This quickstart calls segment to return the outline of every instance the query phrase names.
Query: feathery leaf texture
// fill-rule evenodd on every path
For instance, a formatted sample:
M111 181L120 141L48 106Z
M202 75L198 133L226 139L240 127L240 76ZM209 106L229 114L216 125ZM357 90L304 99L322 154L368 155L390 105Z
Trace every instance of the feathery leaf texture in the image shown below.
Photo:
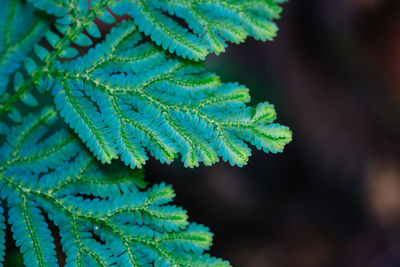
M240 167L246 163L251 152L245 141L267 152L281 152L283 148L291 139L291 132L287 127L274 123L276 116L273 106L265 102L253 107L246 107L244 103L249 101L250 97L246 88L235 83L222 83L216 75L205 72L202 66L170 56L150 43L143 40L141 34L132 23L122 22L111 30L105 41L99 44L84 56L72 61L56 65L52 81L45 84L51 84L56 106L62 116L99 160L109 162L120 154L122 160L133 168L142 166L148 159L145 148L158 160L168 163L172 162L178 153L182 155L183 165L190 167L198 166L200 161L209 166L218 161L218 157Z
M31 60L27 55L33 47L43 36L49 26L47 19L44 15L36 12L32 5L24 3L20 1L6 0L0 1L0 91L0 110L7 110L9 117L15 121L20 121L21 117L18 111L8 108L6 103L7 99L11 97L9 92L7 92L11 76L21 65L25 65L28 69L31 65ZM25 104L33 106L37 105L36 99L28 92L21 92L19 97ZM23 82L23 77L20 72L16 72L13 77L13 81L16 86L14 89ZM7 132L8 128L1 123L2 132Z
M218 54L225 51L227 41L234 43L242 43L248 35L253 37L257 40L271 40L276 36L277 28L273 20L280 17L281 7L277 4L283 1L268 0L148 0L121 0L121 5L117 5L113 11L119 15L127 14L132 16L141 31L150 36L153 41L171 53L175 53L181 57L196 60L204 60L209 53L214 53Z
M39 40L43 36L44 32L48 27L48 23L44 17L35 13L35 9L30 4L24 4L19 1L7 0L2 0L0 3L0 82L0 95L3 95L7 87L9 77L19 66L24 59L26 55Z
M274 20L278 19L282 10L279 4L286 0L277 0L123 0L117 1L109 1L109 9L115 14L120 16L125 15L131 16L140 30L150 37L154 42L170 52L192 60L204 60L209 53L221 54L227 46L227 41L237 44L243 42L248 35L262 41L271 40L275 37L277 30ZM70 0L57 1L53 0L30 0L35 6L57 16L63 16L77 7L88 7L87 0L74 1ZM113 23L113 17L108 12L99 18L108 23Z
M66 257L66 266L229 266L228 262L213 257L205 253L212 243L212 235L206 227L187 221L186 211L170 204L174 196L172 189L163 183L148 188L140 169L148 159L148 153L163 163L171 163L179 156L186 167L194 167L202 163L208 166L222 159L238 167L246 164L251 153L248 143L266 152L278 153L292 140L292 132L286 127L275 123L276 115L273 105L266 102L253 106L245 106L250 100L248 89L236 83L222 83L217 75L206 72L200 61L211 53L220 54L227 46L227 42L240 43L250 36L258 40L272 40L277 30L274 20L280 16L282 0L29 0L1 0L0 8L0 116L7 115L0 123L0 194L3 201L0 211L0 266L5 256L5 240L6 218L27 266L58 266L61 256L55 251L58 243ZM50 92L55 108L39 108L46 99L40 96ZM115 162L110 165L100 165L118 158L132 168L126 168ZM107 35L99 24L112 29ZM21 110L30 115L21 115Z
M151 266L229 266L228 262L204 254L211 244L212 236L207 227L187 222L186 212L181 208L168 204L174 196L172 189L163 183L146 189L141 170L104 170L80 144L78 138L57 124L57 112L50 108L43 108L39 114L31 114L22 119L22 123L13 127L6 141L0 149L0 196L7 204L8 221L17 245L20 249L26 266L58 266L53 236L52 232L58 230L62 249L66 256L66 266ZM4 245L5 211L0 209L0 259L4 259ZM49 228L49 219L55 226Z
M99 34L98 27L92 22L95 18L107 12L106 7L111 0L103 1L93 4L89 10L82 5L70 10L72 11L55 20L54 24L56 31L49 27L49 18L39 11L34 9L32 5L19 0L11 1L0 1L0 12L5 12L1 18L4 22L3 34L0 38L0 50L2 53L0 56L0 115L7 114L14 121L19 122L22 117L15 105L19 99L28 106L35 106L39 103L30 91L44 78L47 70L52 68L53 63L57 61L57 58L74 58L79 54L77 49L71 46L71 42L77 45L84 46L90 46L92 43L90 38L82 32L84 27L93 34ZM47 42L50 47L44 47L42 43L38 43L42 36ZM0 123L0 128L1 132L7 132L8 129L4 123ZM14 71L12 82L9 82L9 77ZM28 53L33 47L34 53Z

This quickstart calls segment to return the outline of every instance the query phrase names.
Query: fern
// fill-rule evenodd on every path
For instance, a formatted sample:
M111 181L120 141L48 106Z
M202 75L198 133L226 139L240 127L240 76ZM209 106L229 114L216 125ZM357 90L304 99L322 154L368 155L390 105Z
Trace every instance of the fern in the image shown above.
M199 60L204 60L207 55L212 52L218 54L224 51L227 45L226 41L237 43L243 42L247 36L251 36L258 40L272 40L278 30L274 20L280 17L281 8L278 4L286 0L220 0L216 1L204 0L122 0L119 1L109 1L109 7L116 15L130 15L138 26L141 31L150 36L156 44L184 58ZM56 1L52 0L30 0L35 6L55 15L61 16L67 14L76 6L73 0ZM105 15L101 18L106 22L114 22L112 17ZM83 6L87 6L86 1L78 1Z
M46 83L52 85L56 105L60 113L98 158L104 162L109 162L119 154L124 162L132 167L141 167L147 159L144 147L154 156L162 162L171 163L179 152L186 167L198 166L199 162L210 165L218 161L218 155L231 164L245 165L251 152L242 139L267 152L280 152L290 139L290 131L285 127L272 123L276 116L273 106L264 102L255 107L245 107L244 102L248 102L250 97L246 88L235 83L223 84L216 75L205 72L202 66L170 57L149 43L142 43L142 35L135 31L136 27L124 21L114 28L107 36L106 40L86 55L68 63L58 64L54 71L52 82Z
M161 45L165 49L182 57L197 60L204 60L206 55L212 52L218 54L224 51L226 46L226 41L237 43L243 42L248 35L260 40L270 40L275 36L277 28L272 19L278 18L281 8L276 4L274 0L270 1L260 0L262 1L216 1L204 0L200 1L172 0L165 1L161 0L151 1L145 0L143 1L136 1L137 5L130 5L130 1L125 1L125 5L118 10L116 10L116 14L122 14L125 12L133 17L140 30L151 37L157 45Z
M65 129L52 130L57 121L56 112L50 108L44 108L39 114L29 115L22 119L22 123L12 128L5 144L0 148L1 160L0 176L1 198L6 200L8 208L8 219L16 244L21 247L25 264L32 266L54 266L57 262L54 241L47 222L46 216L58 227L61 238L61 244L66 257L67 266L106 266L114 264L118 266L142 266L154 263L158 266L183 265L200 266L225 266L229 264L202 253L210 246L212 237L205 226L188 223L186 212L180 208L168 204L174 196L172 189L163 183L144 190L145 184L140 170L115 174L102 170L89 154L81 147L77 139ZM4 256L4 217L0 215L2 254Z
M172 189L164 184L147 187L141 169L150 155L163 163L170 163L180 157L185 167L195 167L202 163L209 166L221 160L243 167L251 154L248 144L267 152L280 153L293 136L287 127L276 123L276 113L273 105L266 102L253 106L245 106L250 100L249 89L237 83L223 83L217 75L206 71L201 61L210 53L218 54L224 51L228 42L241 43L249 36L259 40L272 40L277 30L274 20L280 17L282 0L253 0L249 1L219 0L184 1L180 0L27 0L2 0L0 4L0 19L3 26L0 31L0 134L4 135L0 149L0 193L5 209L0 207L0 262L4 260L6 217L27 266L49 266L58 265L55 243L60 242L68 266L229 266L228 262L210 256L204 252L211 246L212 235L205 226L187 222L186 211L170 204L174 195ZM131 168L125 168L112 161L118 158ZM112 29L104 36L99 24ZM54 107L38 108L52 103Z
M18 1L5 0L0 3L0 23L2 26L0 29L0 99L4 99L10 97L6 92L10 76L15 70L19 68L20 64L24 60L26 55L36 42L38 42L48 27L47 19L42 15L34 14L34 8L30 5L23 5ZM32 100L33 96L27 93L20 96L21 100L28 104L35 105L36 101ZM13 111L15 112L10 112L10 116L17 121L20 120L20 113ZM21 79L21 74L17 73L15 76L15 83L18 84ZM21 17L23 17L24 21L21 21Z

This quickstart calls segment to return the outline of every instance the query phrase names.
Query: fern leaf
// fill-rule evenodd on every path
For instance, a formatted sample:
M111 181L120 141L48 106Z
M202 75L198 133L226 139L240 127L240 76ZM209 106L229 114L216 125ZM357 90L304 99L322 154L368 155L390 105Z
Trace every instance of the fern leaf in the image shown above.
M12 87L10 84L10 77L14 71L20 67L22 62L28 69L32 66L29 60L26 56L32 49L35 44L42 38L48 27L48 19L42 14L36 12L32 5L19 1L4 0L0 2L0 33L0 113L7 112L10 118L15 121L20 121L21 117L18 110L14 109L9 106L9 99L12 99L11 92L7 92L7 89ZM33 106L38 105L36 100L29 92L18 92L18 98L28 105ZM13 79L14 89L23 84L24 80L20 72L16 72Z
M37 41L41 38L48 27L46 18L36 12L32 5L24 3L20 1L2 0L0 3L0 23L3 27L0 27L0 96L4 93L7 87L9 75L13 73L19 66L19 65L26 55Z
M121 16L128 15L132 17L142 32L149 36L155 43L171 53L175 53L181 57L196 60L204 60L209 53L219 53L224 52L228 42L237 43L243 42L248 35L258 40L272 40L276 35L277 27L274 21L280 17L281 10L280 3L285 2L280 0L242 0L238 1L228 0L195 0L122 0L120 1L105 1L114 14ZM60 1L48 0L30 0L36 7L58 17L66 16L69 12L73 13L76 8L82 10L89 9L88 0L73 1L69 0ZM97 15L103 21L110 24L115 22L114 16L107 12ZM93 24L86 24L87 31L93 37L98 35L98 29L90 30Z
M121 170L120 166L111 165L110 169L100 168L97 161L79 144L79 139L63 128L62 123L57 117L57 113L52 108L45 108L38 114L32 114L22 118L20 123L11 129L6 141L0 148L0 194L9 207L8 218L17 245L20 249L26 266L58 266L53 238L47 220L52 221L59 232L61 247L66 256L66 266L174 266L229 266L228 262L214 258L204 253L212 244L212 235L207 228L201 225L188 223L186 212L182 209L169 204L175 195L172 188L163 183L147 188L140 170ZM4 217L0 215L0 256L4 260Z
M85 0L78 3L65 1L31 1L35 6L43 9L53 15L57 13L60 17L56 18L54 25L58 32L48 26L49 20L39 11L35 11L31 4L26 4L23 0L7 1L0 2L1 12L5 13L1 18L6 26L2 28L0 39L0 73L0 115L7 114L13 121L20 122L21 116L15 105L19 100L29 106L36 106L38 102L30 91L43 81L47 70L51 68L58 58L73 58L79 54L77 49L70 46L71 42L83 46L92 45L91 39L82 32L84 28L90 29L91 33L95 32L93 21L96 16L103 16L107 11L106 7L115 1L111 0L94 2L88 7L89 2ZM37 42L42 37L50 44L51 48L46 48ZM62 7L71 9L61 12L51 13L52 9ZM9 75L22 65L14 75L13 84L9 83ZM40 60L33 59L35 55L26 55L33 46L35 54ZM64 36L59 36L60 32ZM8 92L4 92L9 88Z
M27 266L57 266L57 260L55 256L55 248L50 230L48 228L44 218L36 204L32 201L28 200L26 195L22 194L15 197L8 203L10 207L8 214L12 232L17 245L23 255L24 261Z
M273 21L280 17L281 7L277 4L283 1L269 0L242 0L238 1L226 0L189 0L140 0L136 1L124 0L120 5L116 5L112 12L118 15L131 15L141 31L150 36L154 42L170 52L185 58L196 60L204 60L209 53L214 53L218 54L224 51L227 46L226 42L239 43L244 41L248 35L258 40L271 40L276 35L277 27Z
M0 4L0 21L4 27L0 31L0 115L7 114L12 121L0 122L0 134L6 134L6 139L0 147L0 196L8 207L6 213L0 206L0 263L4 260L6 216L26 266L58 266L55 242L59 241L66 258L66 266L229 266L228 262L213 257L205 253L212 244L212 235L207 227L189 222L185 210L170 204L175 195L172 188L162 183L148 188L140 170L125 169L117 164L101 167L92 154L104 163L119 158L132 168L140 168L146 163L149 154L162 162L169 163L180 156L185 166L211 165L221 158L233 165L245 165L251 153L248 143L266 152L279 153L291 139L291 130L274 122L277 117L273 106L266 102L253 107L245 106L251 100L247 89L236 83L222 83L216 75L205 71L202 65L184 59L202 60L210 53L218 54L224 51L227 41L239 43L249 36L262 40L269 40L275 35L276 27L273 21L279 17L281 0L213 0L188 1L176 0L91 0L11 0L3 0ZM31 91L36 86L40 93L52 92L57 111L45 107L39 113L22 116L15 104L20 100L28 108L38 106L39 102ZM97 23L113 24L126 18L129 20L117 24L99 45L80 58L77 47L89 47L103 36ZM58 116L62 117L77 134L79 138L68 130ZM53 240L54 231L58 231L61 240ZM52 15L52 20L46 15L35 7ZM159 48L143 36L148 35ZM81 140L92 153L88 153Z
M202 66L171 57L161 50L147 42L143 42L140 34L132 23L124 22L114 27L104 42L91 49L88 54L75 60L57 65L55 71L61 77L52 81L56 106L62 116L99 160L109 162L119 155L124 163L132 167L142 167L148 158L146 151L162 162L171 163L180 153L185 166L193 167L202 162L206 165L210 165L218 161L218 156L234 165L243 166L252 152L245 142L249 142L265 152L281 152L286 144L291 141L291 133L288 128L274 123L276 116L273 106L265 102L255 107L246 107L245 103L249 101L250 97L246 88L235 83L223 84L215 74L205 72Z

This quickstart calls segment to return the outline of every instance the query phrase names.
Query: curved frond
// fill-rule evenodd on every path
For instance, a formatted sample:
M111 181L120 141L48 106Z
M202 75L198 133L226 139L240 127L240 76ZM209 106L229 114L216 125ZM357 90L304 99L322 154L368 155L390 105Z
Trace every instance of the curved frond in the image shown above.
M114 14L121 16L128 15L132 17L142 32L149 36L155 43L171 53L175 53L181 57L196 60L204 60L209 53L218 54L225 51L228 42L241 43L249 36L262 41L271 40L276 36L277 27L274 21L280 17L282 0L181 0L110 0L105 1ZM63 17L77 8L83 10L89 7L91 1L83 0L76 1L66 0L57 1L53 0L29 0L38 8L58 17ZM112 23L116 21L110 13L106 12L98 17L107 23ZM91 36L96 36L98 31L94 24L85 26Z
M245 103L250 100L248 89L235 83L222 83L215 74L205 72L203 66L167 56L165 52L147 42L143 42L141 34L135 30L135 26L128 22L123 22L114 28L103 43L99 44L86 55L73 61L57 65L56 73L61 73L60 77L52 82L56 106L61 115L76 132L91 151L103 162L109 162L119 155L126 165L141 168L148 158L146 151L162 162L171 163L180 153L185 166L191 167L198 166L200 162L210 165L218 161L219 157L233 165L243 166L251 154L247 142L266 152L281 152L286 144L291 141L291 133L288 128L275 123L276 114L273 106L266 102L254 107L246 107Z
M277 30L274 20L280 18L281 8L278 4L283 1L269 0L193 0L123 0L121 5L116 5L112 11L119 15L127 14L132 16L141 31L150 36L153 41L171 53L175 53L181 57L196 60L204 60L209 53L219 53L224 52L228 42L237 43L243 42L248 35L262 41L271 40L275 37Z
M15 105L19 100L29 106L37 106L38 102L31 92L34 87L42 83L47 74L47 70L51 69L54 63L61 59L69 59L77 57L79 53L76 46L87 47L93 44L91 37L98 38L102 35L93 20L97 17L108 23L114 23L114 19L106 8L116 2L112 0L102 1L53 1L31 0L33 5L50 13L57 16L54 22L54 28L49 26L50 20L31 5L22 0L7 1L0 2L1 11L5 14L0 18L4 26L0 31L0 115L7 114L13 121L20 122L21 115ZM7 132L8 128L2 123L0 130ZM12 85L9 81L10 76L14 71ZM27 55L33 46L34 53ZM59 8L69 8L61 12ZM48 43L40 42L41 38ZM86 28L87 34L82 31ZM9 91L5 92L8 87Z
M185 166L211 165L221 159L239 167L246 164L251 153L249 144L266 152L280 153L293 136L288 128L275 122L276 114L273 105L266 102L253 106L245 106L250 100L248 89L236 83L222 83L217 75L205 71L203 66L195 62L203 59L210 53L218 54L224 51L228 42L239 43L249 36L259 40L271 40L277 31L274 20L280 17L282 0L103 0L1 0L0 6L0 116L7 113L8 117L0 122L0 196L5 203L0 208L0 264L4 260L6 216L26 266L58 266L59 255L55 253L58 240L66 257L66 266L229 266L228 262L212 257L206 253L212 243L212 235L207 227L189 222L186 210L170 204L175 195L171 187L162 183L148 188L140 169L151 155L163 163L170 163L180 156ZM25 104L22 109L36 108L43 99L32 92L33 87L40 93L53 93L56 110L47 106L38 113L21 116L19 101ZM95 158L106 164L118 158L132 169L124 168L120 162L104 167ZM110 26L112 30L104 36Z
M10 118L15 121L19 122L21 118L21 114L17 110L10 107L9 102L17 93L18 88L24 81L23 75L19 72L16 72L13 77L12 75L22 64L28 71L34 67L31 65L32 59L27 56L37 42L43 37L49 26L47 17L35 10L32 5L21 1L13 0L0 1L0 92L0 114L7 112ZM36 99L28 92L19 92L17 98L22 100L22 102L30 106L38 105ZM8 128L3 124L4 131L7 132Z
M52 236L44 217L36 203L28 199L28 197L24 194L12 194L15 196L7 203L10 207L8 212L9 222L13 236L16 241L16 245L19 247L24 259L26 266L58 266L56 256L55 248Z
M21 62L35 44L41 38L48 27L47 20L43 15L36 12L32 5L24 3L20 1L6 0L2 0L0 3L0 83L0 96L4 93L7 87L9 76L19 67Z
M79 146L79 139L66 130L60 130L60 125L54 110L50 108L45 108L38 114L32 114L21 119L22 123L13 127L7 141L0 149L0 194L9 207L8 218L17 245L20 249L26 266L58 266L53 238L47 220L52 221L59 232L61 247L66 256L66 266L173 266L229 266L228 262L211 257L204 253L212 244L212 235L205 226L188 223L186 212L181 208L169 204L175 195L171 187L162 183L146 189L141 170L120 171L121 167L110 170L103 170L93 158L83 147ZM4 259L4 217L0 214L0 256Z

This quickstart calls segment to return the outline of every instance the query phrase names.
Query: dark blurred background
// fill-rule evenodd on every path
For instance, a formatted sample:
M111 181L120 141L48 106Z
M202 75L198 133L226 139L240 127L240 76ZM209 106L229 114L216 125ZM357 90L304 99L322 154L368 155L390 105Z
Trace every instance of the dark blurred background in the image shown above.
M176 203L187 209L191 220L208 225L215 234L211 254L229 260L234 266L257 267L261 266L286 267L352 266L383 267L400 266L400 0L293 0L285 4L282 18L278 23L280 30L274 42L264 43L250 39L240 46L230 45L225 54L208 57L207 68L221 75L224 81L237 81L251 88L252 104L267 100L276 106L279 123L290 126L295 137L282 154L277 155L255 152L245 168L232 167L225 163L194 169L184 169L181 164L170 166L160 164L154 160L147 165L146 172L151 182L165 181L173 186L177 194Z

